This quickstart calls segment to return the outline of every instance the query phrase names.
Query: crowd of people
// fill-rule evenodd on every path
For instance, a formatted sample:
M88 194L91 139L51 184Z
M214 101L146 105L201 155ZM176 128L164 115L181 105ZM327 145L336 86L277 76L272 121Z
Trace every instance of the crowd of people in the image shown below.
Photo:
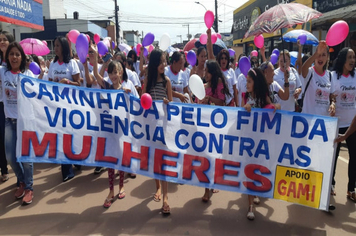
M343 134L335 141L340 142L346 140L349 153L349 160L347 197L356 203L355 189L356 173L356 118L356 103L355 52L350 48L344 48L340 52L332 72L328 70L329 56L329 49L325 42L321 40L312 56L301 56L301 46L298 42L299 54L295 65L291 65L291 56L287 50L281 50L276 66L269 60L263 47L260 52L263 60L250 56L251 68L246 75L241 73L236 56L231 60L229 52L224 49L214 56L211 40L211 30L207 30L208 39L206 47L201 47L196 50L197 61L194 66L188 65L184 53L177 51L171 55L156 48L145 58L142 47L138 56L133 49L126 54L117 49L101 57L95 44L92 39L89 46L87 62L82 63L72 55L70 42L66 37L58 36L54 42L55 58L49 62L35 55L26 55L21 46L9 32L0 32L0 80L1 84L0 95L0 159L1 181L6 182L9 178L7 165L9 164L17 178L17 187L14 198L22 199L23 204L31 204L33 197L33 163L16 162L17 108L17 92L16 87L19 73L40 79L64 84L68 86L81 86L89 88L122 90L138 98L145 93L150 94L153 100L160 100L166 103L172 102L193 103L220 106L242 107L248 111L254 108L266 108L326 116L335 116L339 118L339 133ZM121 199L125 197L124 183L123 182L125 172L108 169L109 192L102 206L109 208L116 198ZM162 203L162 213L171 214L168 202L168 182L156 180L156 190L152 200ZM189 91L189 77L194 74L199 75L205 86L206 96L200 100ZM248 209L247 218L252 221L255 217L254 205L260 202L259 197L250 195L248 199ZM63 183L74 177L73 165L61 164ZM35 61L40 65L41 71L39 75L34 75L29 68L30 61ZM211 194L219 192L214 189L205 189L202 199L203 203L210 201ZM114 193L114 184L115 174L120 176L118 194ZM334 176L341 143L338 143L335 159L333 174ZM336 196L335 179L333 179L330 193ZM105 169L99 166L95 168L94 173L99 173ZM137 176L129 173L131 179ZM81 165L74 167L80 169Z

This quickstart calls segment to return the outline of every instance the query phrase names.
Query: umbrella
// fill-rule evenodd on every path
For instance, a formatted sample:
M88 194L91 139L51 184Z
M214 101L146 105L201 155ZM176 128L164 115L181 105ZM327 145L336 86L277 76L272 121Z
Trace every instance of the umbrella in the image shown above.
M38 56L48 55L46 54L50 53L50 51L48 47L41 41L37 39L33 38L27 38L21 41L20 40L20 45L21 45L26 55L27 54L34 54Z
M214 55L216 55L223 49L227 49L227 47L223 41L222 40L218 38L216 42L213 45L213 51ZM195 47L198 48L202 46L206 48L206 45L202 45L198 39L195 43Z
M194 38L191 40L184 46L183 51L189 51L195 47L195 43L198 39L196 38Z
M297 43L298 38L301 34L305 34L307 36L307 40L306 40L305 44L310 45L317 46L319 43L318 39L311 33L307 31L303 30L293 30L283 35L283 37L284 41L288 42Z
M126 52L127 55L128 53L132 48L128 45L124 43L120 43L118 47L119 47L120 51L125 52Z
M286 4L279 4L271 8L260 15L252 24L247 32L245 33L244 38L252 36L257 36L264 33L272 33L280 29L285 28L289 28L297 24L302 24L316 18L320 17L323 14L307 6L297 3L288 3Z
M291 57L290 62L291 65L295 66L296 61L298 56L298 52L296 51L293 51L289 52L289 53ZM301 54L301 57L305 56L303 55L305 54Z

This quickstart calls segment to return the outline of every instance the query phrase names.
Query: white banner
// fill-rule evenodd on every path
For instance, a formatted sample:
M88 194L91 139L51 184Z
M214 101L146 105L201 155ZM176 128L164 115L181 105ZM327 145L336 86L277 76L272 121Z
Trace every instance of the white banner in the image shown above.
M145 110L141 107L139 99L117 90L100 90L83 88L44 81L22 76L18 88L18 125L17 156L20 161L62 163L69 163L92 166L104 166L168 181L230 191L234 191L264 197L279 199L324 210L328 210L330 186L333 164L334 145L333 141L337 134L337 119L289 112L255 109L251 113L239 108L177 103L164 104L160 102L154 102L149 110Z

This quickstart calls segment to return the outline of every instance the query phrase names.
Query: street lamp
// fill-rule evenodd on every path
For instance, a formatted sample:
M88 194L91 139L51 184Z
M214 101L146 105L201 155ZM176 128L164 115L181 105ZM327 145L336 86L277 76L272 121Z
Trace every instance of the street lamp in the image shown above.
M207 9L204 5L197 1L195 3L204 7L207 12Z

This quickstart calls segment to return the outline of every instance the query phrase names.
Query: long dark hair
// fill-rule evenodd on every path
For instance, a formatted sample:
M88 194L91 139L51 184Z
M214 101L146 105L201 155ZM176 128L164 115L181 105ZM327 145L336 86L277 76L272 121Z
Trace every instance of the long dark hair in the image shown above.
M131 70L135 72L136 72L136 71L133 65L134 62L133 62L132 58L128 57L126 63L130 68L130 70Z
M212 77L210 82L211 86L212 93L215 94L218 84L220 78L223 84L223 88L222 93L226 95L231 96L231 95L228 88L226 79L222 72L220 67L218 63L214 60L209 60L206 62L206 66L209 73L210 73Z
M197 61L196 60L196 65L200 64L198 63L198 61L199 63L198 58L202 51L203 53L204 49L206 52L206 48L202 46L198 48L196 55Z
M346 47L341 50L340 51L337 57L334 69L335 70L337 75L337 79L339 79L343 73L343 68L346 62L347 58L347 55L348 51L352 48ZM355 74L355 71L353 70L349 72L353 78Z
M158 74L158 67L160 66L161 62L161 58L163 54L163 51L159 49L155 49L151 52L150 56L150 60L148 66L147 81L146 92L150 93L149 92L151 88L156 86L157 82ZM160 75L162 78L163 82L163 86L166 87L166 83L167 83L164 73L160 74Z
M138 59L138 57L135 51L134 50L130 50L127 56L128 58L132 58L132 55L134 55L134 57L133 62L136 63Z
M226 68L221 68L221 69L225 70L230 68L230 64L229 66L230 61L229 58L230 60L230 55L228 51L229 50L224 49L220 51L217 57L217 60L220 66L221 67L221 59L223 55L225 55L227 59L226 58L227 62Z
M65 37L61 36L57 36L54 41L59 40L57 41L61 44L62 52L63 62L67 64L71 59L70 50L68 41ZM58 57L56 54L54 61L53 61L54 63L58 61Z
M14 36L7 31L1 31L0 34L4 35L7 39L9 41L9 45L10 44L15 41ZM5 56L4 58L3 52L0 52L0 64L4 61L6 61L5 57L6 58Z
M126 73L126 68L123 62L121 61L119 61L120 64L123 70L122 80L126 82L127 82L128 78L127 71Z
M18 42L14 42L10 43L7 49L5 56L6 61L7 65L7 70L9 71L13 70L12 69L9 59L9 55L10 51L12 48L16 48L20 51L21 57L20 71L23 73L25 71L26 67L26 56L22 47Z
M251 68L248 73L248 76L251 77L254 82L253 91L254 91L256 104L262 108L266 106L267 104L267 96L269 93L267 82L265 77L261 69L255 68ZM247 92L245 94L245 99L247 100L250 94L251 93Z

